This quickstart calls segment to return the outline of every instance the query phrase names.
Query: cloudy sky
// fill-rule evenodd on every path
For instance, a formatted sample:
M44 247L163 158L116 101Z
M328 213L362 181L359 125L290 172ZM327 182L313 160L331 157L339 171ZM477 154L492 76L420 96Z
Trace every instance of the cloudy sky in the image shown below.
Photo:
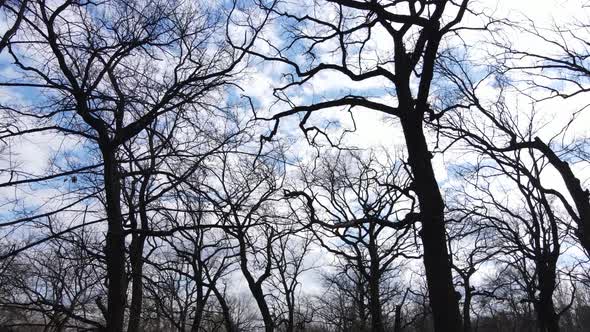
M590 2L578 0L474 0L473 8L481 8L498 18L508 18L515 21L523 21L529 19L537 26L550 28L563 22L573 23L576 19L588 22L590 13ZM356 132L347 135L347 143L361 148L376 147L384 147L402 155L404 147L401 130L394 120L377 113L355 110ZM317 77L293 94L293 102L308 103L320 100L325 97L356 89L370 94L377 100L394 103L391 96L384 94L383 81L378 79L357 83L349 81L341 74L326 72ZM247 69L244 81L240 84L244 90L243 94L253 97L261 111L277 112L286 108L284 104L275 105L271 89L283 83L281 73L285 71L285 66L252 59L253 66ZM65 140L53 140L45 134L27 136L11 147L10 160L0 156L0 163L19 164L21 169L31 174L42 174L47 167L51 155L69 143ZM564 102L560 99L551 100L539 105L539 111L547 124L541 131L546 137L550 137L565 124L584 101L576 98ZM505 35L521 49L546 49L546 43L512 29L507 29ZM0 101L5 104L18 104L34 97L29 92L12 88L0 88ZM438 179L443 185L449 178L447 167L457 155L452 152L444 156L437 154L434 160ZM320 124L328 119L341 121L343 126L350 126L351 122L345 116L332 110L321 111L315 119ZM5 51L0 57L0 75L3 81L16 75ZM588 136L589 120L586 115L582 115L580 120L570 129L574 136ZM281 135L301 137L295 118L281 124ZM290 149L294 156L302 157L311 152L305 142L301 141ZM467 44L472 44L476 50L487 37L480 34L469 34L464 37ZM562 189L561 183L557 177L549 175L545 181L554 188ZM463 24L469 26L479 26L482 22L481 18L469 16ZM36 190L32 199L42 202L51 197L51 193L44 194ZM11 197L16 194L8 188L0 189L0 196ZM375 44L386 49L389 44L386 35L383 39ZM314 277L310 275L305 283L311 287L317 286ZM530 112L530 106L522 100L522 112ZM479 56L483 56L485 47L481 47ZM266 33L273 34L272 25ZM264 51L264 44L258 44L259 48ZM582 175L583 180L590 177ZM494 91L488 91L492 96ZM312 256L311 260L318 261ZM275 35L270 37L281 38Z

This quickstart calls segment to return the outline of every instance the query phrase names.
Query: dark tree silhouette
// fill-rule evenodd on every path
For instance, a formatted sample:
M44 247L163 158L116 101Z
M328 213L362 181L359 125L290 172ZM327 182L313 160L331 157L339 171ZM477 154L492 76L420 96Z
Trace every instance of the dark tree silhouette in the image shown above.
M585 1L567 1L575 11L551 23L509 12L502 18L484 2L464 0L241 0L220 1L148 0L0 0L0 331L52 331L75 330L121 331L268 332L587 331L590 314L590 215L588 113L590 35Z
M354 312L345 312L345 318L356 313L356 319L352 320L358 330L384 331L387 329L385 313L386 307L391 307L401 291L395 288L392 281L398 271L399 258L420 258L415 252L416 245L411 236L415 220L415 199L410 193L408 186L409 180L400 163L395 163L390 160L381 165L376 154L364 158L359 155L339 154L331 158L326 156L315 163L316 167L307 169L302 167L303 181L306 187L301 191L287 191L287 197L300 197L309 215L309 223L316 239L324 249L336 257L338 272L324 277L330 288L334 287L352 298ZM345 322L341 328L347 329Z
M320 136L328 137L327 133L317 126L309 124L312 113L329 108L361 108L376 111L396 118L401 125L407 149L408 163L413 175L412 191L416 193L419 203L422 228L421 234L424 253L423 257L429 288L429 294L437 331L460 331L462 327L457 298L453 286L449 255L447 250L444 225L444 204L432 165L432 159L424 129L424 117L437 117L430 106L431 86L437 54L445 36L460 31L460 22L468 11L468 1L369 1L332 0L315 2L309 7L299 7L295 10L288 6L267 7L286 28L278 34L289 40L284 47L278 40L266 39L268 52L250 50L262 59L287 65L290 71L286 74L289 82L274 90L275 96L291 108L287 110L278 112L266 119L275 121L272 132L262 139L269 140L277 133L280 120L295 114L302 114L299 126L312 142ZM307 105L291 101L288 94L325 72L334 72L354 83L379 78L385 87L390 88L394 95L392 104L370 98L361 91ZM374 38L377 32L385 34L391 46L387 54L374 54L373 45L381 42ZM319 56L324 48L332 49L332 57ZM291 56L292 53L305 55L303 57Z
M229 21L212 7L201 4L193 7L167 1L142 3L130 1L81 2L68 0L52 5L41 2L28 2L19 26L19 31L9 41L6 47L20 78L1 82L0 86L33 89L45 95L33 100L30 107L3 107L11 117L20 117L22 120L3 129L2 139L36 133L59 133L84 139L99 155L102 179L100 185L108 227L105 248L108 286L107 327L109 331L123 331L127 286L125 259L125 219L122 203L122 180L125 175L121 171L122 146L146 130L155 120L195 111L209 102L208 97L214 91L229 84L246 52L231 48L217 34L222 31L227 33ZM71 175L93 167L86 166L50 176L26 179L12 176L3 186L10 186ZM246 51L253 43L258 28L251 28L241 46ZM6 226L24 222L17 220L2 225ZM131 328L138 326L134 318L130 323Z

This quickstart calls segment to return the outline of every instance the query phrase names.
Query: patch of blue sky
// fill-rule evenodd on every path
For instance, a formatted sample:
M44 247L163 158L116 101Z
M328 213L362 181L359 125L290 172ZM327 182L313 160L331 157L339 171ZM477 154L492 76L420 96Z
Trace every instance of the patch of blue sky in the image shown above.
M0 103L6 106L15 106L15 104L34 104L43 99L43 94L38 87L16 86L4 86L0 88L0 94L5 95L0 99ZM11 65L7 64L0 64L0 78L3 82L12 83L21 83L24 81L17 78L6 79L6 75L3 75L6 70L12 70Z

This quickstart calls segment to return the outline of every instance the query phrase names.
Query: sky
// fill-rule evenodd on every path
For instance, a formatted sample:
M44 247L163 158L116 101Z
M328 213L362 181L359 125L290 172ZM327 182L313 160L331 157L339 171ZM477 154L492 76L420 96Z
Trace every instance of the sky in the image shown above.
M576 20L588 22L590 9L580 10L585 5L590 5L588 1L541 0L505 1L496 1L481 0L473 2L475 8L485 8L487 12L498 18L506 18L521 22L530 20L539 28L553 28L555 24L572 23ZM383 147L397 153L401 157L405 156L403 136L400 128L392 118L387 119L380 113L355 110L356 131L348 136L346 142L362 148ZM322 96L349 90L368 92L377 100L386 101L391 97L379 95L382 91L383 80L374 79L359 83L350 81L343 75L332 72L326 72L301 89L297 89L294 98L297 102L308 103L320 100ZM567 100L558 98L536 105L540 122L545 123L539 131L539 136L546 141L558 132L570 119L573 113L586 103L584 96ZM270 108L274 100L269 93L280 78L276 76L277 71L284 70L284 66L265 62L254 69L254 73L246 87L245 93L255 96L260 100L263 108L265 104ZM437 179L443 188L450 188L453 184L448 166L455 164L458 160L469 161L460 151L451 151L444 154L436 154L433 160ZM514 30L506 29L505 37L520 49L551 51L542 41ZM569 130L570 136L588 136L590 117L586 113L581 114ZM488 50L480 43L488 37L474 33L463 36L466 44L475 48L474 53L481 51L479 55L485 57ZM543 179L545 186L566 192L559 175L554 171L548 170ZM531 111L530 101L515 96L515 113L526 114ZM296 120L291 120L291 123L282 123L280 132L284 135L297 135L298 131ZM573 166L583 180L590 178L590 170L582 163ZM464 22L464 26L476 26L481 24L481 19L470 16ZM317 119L336 119L335 110L325 110ZM485 98L494 96L494 88L490 85L488 90L482 89L480 97ZM299 156L304 155L305 146L297 146L293 153ZM389 46L387 36L382 36L383 40L376 44ZM313 277L312 273L306 282L314 286ZM571 255L578 256L580 252L574 250ZM509 197L511 193L502 193ZM430 138L434 141L432 134Z
M486 8L497 17L509 17L515 20L522 20L526 16L539 26L551 26L557 22L571 22L573 17L589 22L590 8L579 10L582 5L590 6L590 1L568 0L502 0L498 1L484 0L474 0L475 5ZM348 135L346 142L361 148L385 147L395 154L404 155L404 144L401 129L394 120L385 118L382 114L359 110L355 112L356 131ZM12 148L16 153L8 159L0 157L0 167L9 163L17 163L23 171L32 174L42 174L46 169L51 156L62 149L76 143L54 138L45 134L36 134L15 142ZM375 79L360 83L354 83L335 73L323 73L297 92L293 99L297 102L304 103L320 100L322 96L328 96L354 88L373 95L375 99L386 102L394 102L391 96L383 95L383 81ZM285 65L271 64L253 59L254 65L246 70L245 79L241 85L243 94L255 98L258 107L263 111L277 112L282 108L275 106L271 90L284 78L279 74L285 70ZM584 100L574 99L566 101L556 99L543 104L541 111L548 124L542 131L549 138L569 117ZM433 160L438 181L444 186L449 181L448 165L455 163L456 153L444 154L436 154ZM36 97L29 92L3 87L0 91L0 102L10 104L16 104L23 100L30 100ZM43 204L54 194L53 190L37 190L31 191L25 189L20 195L30 200L29 204ZM519 47L539 48L540 42L513 31L507 36ZM302 139L289 148L293 156L304 160L314 152ZM281 123L279 135L301 137L295 118ZM0 76L3 80L15 76L14 71L5 53L0 56ZM316 272L309 272L302 277L306 292L317 292L319 286ZM347 117L327 109L318 117L320 122L329 119L341 121L343 125L352 125ZM0 209L17 194L9 188L0 188ZM581 136L588 135L588 121L578 121L571 131ZM563 187L558 177L550 173L545 181L553 187L563 191ZM317 250L308 260L322 266L318 259L320 255L325 263L333 258ZM466 36L467 44L479 45L481 36ZM478 19L468 18L465 25L481 23ZM387 47L387 37L383 35L384 40L376 44ZM589 169L582 169L588 176L581 176L586 179L590 178ZM530 109L525 106L523 109L526 113ZM589 119L585 114L582 119ZM259 44L261 50L265 45ZM0 22L0 26L6 25Z

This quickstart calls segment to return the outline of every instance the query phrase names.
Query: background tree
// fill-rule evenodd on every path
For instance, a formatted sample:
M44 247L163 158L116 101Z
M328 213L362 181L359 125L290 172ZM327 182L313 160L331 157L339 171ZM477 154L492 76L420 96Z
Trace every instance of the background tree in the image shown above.
M398 273L399 258L418 258L414 251L416 246L411 237L415 215L415 200L408 188L409 179L404 173L402 166L389 160L384 164L380 164L375 154L365 158L354 154L338 154L332 158L325 157L315 162L314 167L306 168L302 167L302 176L305 190L287 192L287 197L300 197L307 211L310 225L316 239L322 247L335 257L337 261L335 272L324 277L330 288L336 288L335 292L344 292L353 299L353 312L345 312L346 316L357 314L355 320L358 324L354 328L359 330L386 331L387 308L392 306L395 298L402 291L395 289L393 281Z
M547 195L537 188L534 184L545 165L542 160L536 159L530 149L528 155L521 155L522 150L515 153L511 163L494 155L497 164L486 165L475 169L477 174L473 181L468 181L469 185L477 189L472 192L466 190L463 205L468 207L466 213L480 219L493 233L498 242L492 244L492 248L498 248L498 255L494 258L497 262L497 268L503 271L501 278L515 277L506 283L518 285L523 295L520 302L531 304L541 331L559 331L559 317L563 310L555 308L554 293L559 282L557 263L561 253L561 245L567 230L561 226L560 218ZM515 201L513 195L510 199L501 196L503 192L520 193L520 201ZM515 186L515 191L507 188L511 185ZM502 182L495 182L500 177L504 178ZM531 165L526 163L525 159L531 161ZM476 207L469 211L469 206ZM567 310L568 306L562 309Z

